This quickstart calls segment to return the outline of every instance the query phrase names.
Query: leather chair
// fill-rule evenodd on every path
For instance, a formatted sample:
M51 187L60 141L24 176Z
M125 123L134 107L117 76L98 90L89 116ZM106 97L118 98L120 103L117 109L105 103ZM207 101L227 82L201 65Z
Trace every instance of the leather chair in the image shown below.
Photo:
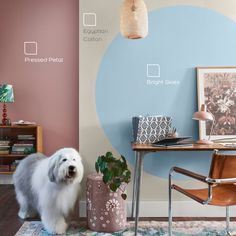
M183 194L204 205L208 204L209 205L222 206L226 207L226 231L228 235L230 235L229 226L230 219L229 214L229 207L236 204L236 154L227 154L223 153L221 154L216 150L214 150L208 177L177 167L173 167L170 171L169 176L169 236L173 235L172 234L172 191L173 189ZM207 188L201 189L186 189L171 183L174 172L187 176L207 184Z

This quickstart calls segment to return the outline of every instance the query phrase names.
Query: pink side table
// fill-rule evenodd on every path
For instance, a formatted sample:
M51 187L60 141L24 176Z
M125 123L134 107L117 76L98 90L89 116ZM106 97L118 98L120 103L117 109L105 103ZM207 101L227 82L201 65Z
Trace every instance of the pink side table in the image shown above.
M109 190L108 186L104 184L102 179L102 175L94 173L88 176L86 185L87 185L86 197L87 207L87 214L88 226L91 230L99 232L113 232L125 229L127 224L126 206L126 202L122 199L121 194L122 192L119 190L115 193Z

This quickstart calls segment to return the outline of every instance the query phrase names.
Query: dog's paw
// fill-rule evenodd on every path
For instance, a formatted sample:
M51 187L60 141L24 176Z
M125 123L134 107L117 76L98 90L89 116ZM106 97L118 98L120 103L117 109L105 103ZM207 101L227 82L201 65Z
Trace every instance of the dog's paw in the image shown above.
M18 216L22 219L34 218L35 217L38 215L36 211L32 209L24 210L20 209L18 213Z
M29 216L28 212L20 210L18 213L18 216L22 219L26 219L30 217L30 214Z
M53 227L51 227L48 225L46 225L44 224L45 229L49 232L47 233L54 234L65 234L68 227L67 223L63 220L58 221Z
M64 234L66 231L68 226L66 222L63 220L64 221L59 221L55 226L55 232L58 234Z

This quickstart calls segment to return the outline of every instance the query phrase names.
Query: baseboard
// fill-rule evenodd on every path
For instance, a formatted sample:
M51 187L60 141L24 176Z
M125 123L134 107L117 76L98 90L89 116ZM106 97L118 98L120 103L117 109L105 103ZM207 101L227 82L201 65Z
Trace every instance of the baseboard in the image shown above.
M176 217L224 217L225 215L225 207L205 206L193 201L174 201L173 204L173 216ZM140 217L167 217L168 215L168 202L166 201L141 201L140 204ZM81 200L80 205L80 216L82 217L86 217L86 202ZM127 216L130 217L131 215L131 205L132 207L131 201L127 201ZM230 210L230 215L235 217L236 213L236 207L231 207Z
M1 174L0 175L0 185L5 184L13 184L13 182L12 175L9 175L5 174L7 175Z

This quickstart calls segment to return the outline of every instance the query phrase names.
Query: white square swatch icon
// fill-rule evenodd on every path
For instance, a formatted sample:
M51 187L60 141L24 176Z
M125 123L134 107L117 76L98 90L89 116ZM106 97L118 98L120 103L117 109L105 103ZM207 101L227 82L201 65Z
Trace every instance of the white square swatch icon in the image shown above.
M160 65L158 64L147 64L147 77L160 77Z
M38 49L37 42L24 42L24 54L27 55L37 55L38 51Z
M96 13L83 13L83 25L86 26L96 26Z

